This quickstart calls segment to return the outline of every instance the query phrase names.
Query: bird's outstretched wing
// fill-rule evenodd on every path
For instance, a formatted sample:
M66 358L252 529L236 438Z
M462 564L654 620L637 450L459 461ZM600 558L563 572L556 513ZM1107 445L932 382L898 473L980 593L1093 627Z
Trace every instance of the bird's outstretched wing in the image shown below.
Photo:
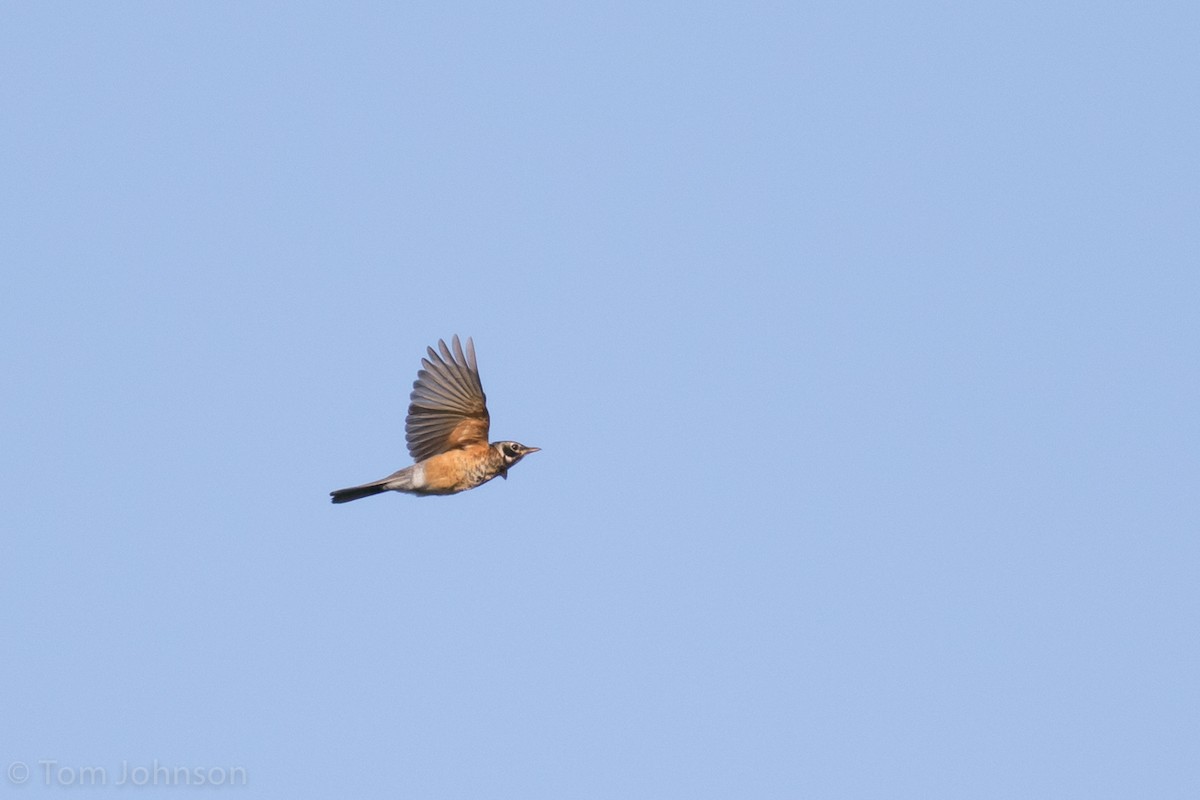
M465 354L456 334L452 339L453 353L443 339L438 342L439 354L431 346L413 385L406 423L406 439L409 452L414 460L421 461L435 455L469 445L488 442L489 416L479 374L472 340L468 338Z

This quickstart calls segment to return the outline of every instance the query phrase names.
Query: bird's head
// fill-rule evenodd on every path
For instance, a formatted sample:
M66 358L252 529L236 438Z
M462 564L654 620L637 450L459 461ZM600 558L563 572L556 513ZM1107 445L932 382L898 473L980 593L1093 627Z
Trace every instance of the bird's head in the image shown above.
M493 449L501 456L502 461L501 476L506 477L507 470L517 463L526 455L540 450L540 448L527 446L513 441L504 441L491 444Z

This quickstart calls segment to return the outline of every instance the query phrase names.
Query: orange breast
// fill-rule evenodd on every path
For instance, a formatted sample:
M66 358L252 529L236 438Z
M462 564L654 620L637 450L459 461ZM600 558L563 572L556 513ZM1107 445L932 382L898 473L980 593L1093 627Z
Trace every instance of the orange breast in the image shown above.
M450 494L472 488L495 476L496 472L491 465L491 448L486 444L477 444L439 454L420 463L423 473L423 484L416 490L423 494Z

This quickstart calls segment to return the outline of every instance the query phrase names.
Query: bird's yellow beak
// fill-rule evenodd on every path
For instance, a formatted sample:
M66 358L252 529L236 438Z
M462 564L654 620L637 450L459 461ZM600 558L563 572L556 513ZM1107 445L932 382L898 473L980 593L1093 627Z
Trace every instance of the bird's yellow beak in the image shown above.
M538 447L532 447L526 446L523 455L526 455L533 452L537 452L542 449Z

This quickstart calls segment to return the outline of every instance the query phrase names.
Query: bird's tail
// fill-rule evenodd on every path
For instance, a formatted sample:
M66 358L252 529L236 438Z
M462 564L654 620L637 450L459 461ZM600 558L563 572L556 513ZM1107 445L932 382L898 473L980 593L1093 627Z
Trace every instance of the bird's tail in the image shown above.
M411 488L411 467L401 470L385 478L357 486L336 490L330 493L333 503L344 503L392 490L405 491Z
M372 483L359 486L341 489L331 492L332 503L343 503L370 496L387 491L386 487L379 483Z

